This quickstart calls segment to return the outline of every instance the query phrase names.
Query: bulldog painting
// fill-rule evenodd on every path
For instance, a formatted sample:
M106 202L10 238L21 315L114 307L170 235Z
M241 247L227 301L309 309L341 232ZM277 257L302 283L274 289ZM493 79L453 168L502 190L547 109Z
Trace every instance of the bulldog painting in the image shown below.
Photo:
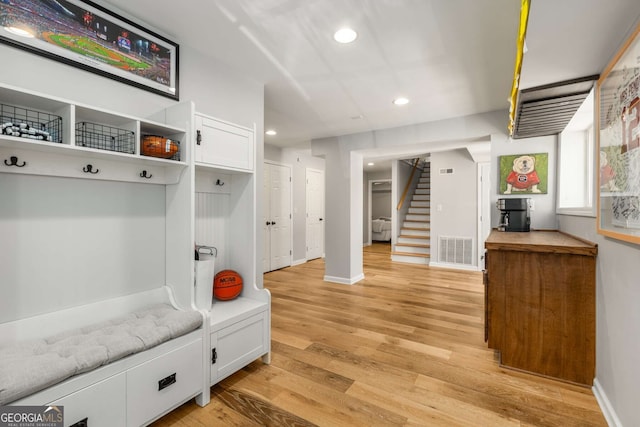
M546 184L548 164L547 153L543 154L531 154L507 156L501 156L500 161L500 186L501 194L526 193L537 194L546 193Z

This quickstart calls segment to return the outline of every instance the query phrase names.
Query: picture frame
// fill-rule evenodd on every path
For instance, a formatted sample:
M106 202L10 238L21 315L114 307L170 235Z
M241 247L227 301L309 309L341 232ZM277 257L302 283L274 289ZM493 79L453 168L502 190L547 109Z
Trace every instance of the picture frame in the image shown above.
M498 193L502 195L537 194L547 194L548 190L548 153L533 153L531 154L522 154L504 155L499 157L499 184Z
M179 51L178 44L132 21L88 0L62 0L52 1L30 0L0 1L0 42L85 70L179 101L178 57Z
M597 191L597 230L599 234L632 243L640 244L640 26L639 24L602 73L597 83L596 98L596 126L598 162L599 168Z

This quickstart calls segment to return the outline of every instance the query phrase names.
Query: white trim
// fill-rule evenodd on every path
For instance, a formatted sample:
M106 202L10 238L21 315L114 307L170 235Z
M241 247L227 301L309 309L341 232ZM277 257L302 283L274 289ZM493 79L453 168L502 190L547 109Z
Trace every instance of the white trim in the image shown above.
M301 259L293 261L291 266L295 266L304 264L308 261L305 257L304 259Z
M359 275L349 279L338 277L325 275L323 279L324 281L341 284L352 285L364 279L365 277L363 273Z
M491 206L490 197L484 202L487 204L488 212L488 218L481 219L483 215L483 191L486 179L489 189L491 185L491 167L490 163L482 162L484 163L476 163L477 167L477 227L476 261L479 270L484 269L484 261L485 253L484 242L487 236L483 235L485 230L482 227L483 223L489 225L488 230L490 233L491 227ZM483 174L483 169L486 168L485 170L486 174Z
M482 269L477 266L448 263L442 263L433 261L429 263L429 267L442 268L459 270L472 271L482 271Z
M611 403L603 389L597 378L596 378L593 385L592 390L598 403L607 422L609 426L616 427L623 427L622 423L618 417Z

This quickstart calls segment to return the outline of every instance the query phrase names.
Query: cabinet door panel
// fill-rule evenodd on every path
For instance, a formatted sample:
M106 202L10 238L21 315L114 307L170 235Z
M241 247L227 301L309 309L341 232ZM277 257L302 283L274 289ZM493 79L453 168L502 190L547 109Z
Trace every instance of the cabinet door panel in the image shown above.
M253 170L254 152L254 147L252 134L249 130L205 117L198 117L196 122L197 130L199 133L199 143L197 142L195 148L195 160L199 162L231 168L249 170Z
M212 334L211 339L212 350L214 347L217 358L211 369L211 384L214 384L237 371L265 353L267 348L268 331L267 312L264 312L251 317Z

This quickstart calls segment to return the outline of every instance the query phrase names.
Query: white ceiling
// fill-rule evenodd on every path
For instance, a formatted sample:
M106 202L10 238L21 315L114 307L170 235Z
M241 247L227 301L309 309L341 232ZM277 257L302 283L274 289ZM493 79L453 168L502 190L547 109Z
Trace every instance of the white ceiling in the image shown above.
M110 4L156 28L177 41L212 56L265 85L265 128L275 128L279 135L264 137L267 143L283 147L308 143L311 139L392 127L508 108L507 100L512 80L520 4L520 0L193 0L181 2L154 0L107 0ZM521 89L600 73L640 14L640 0L532 0ZM347 24L360 35L353 44L341 45L332 40L333 32ZM394 106L391 101L402 94L412 101L404 107Z

